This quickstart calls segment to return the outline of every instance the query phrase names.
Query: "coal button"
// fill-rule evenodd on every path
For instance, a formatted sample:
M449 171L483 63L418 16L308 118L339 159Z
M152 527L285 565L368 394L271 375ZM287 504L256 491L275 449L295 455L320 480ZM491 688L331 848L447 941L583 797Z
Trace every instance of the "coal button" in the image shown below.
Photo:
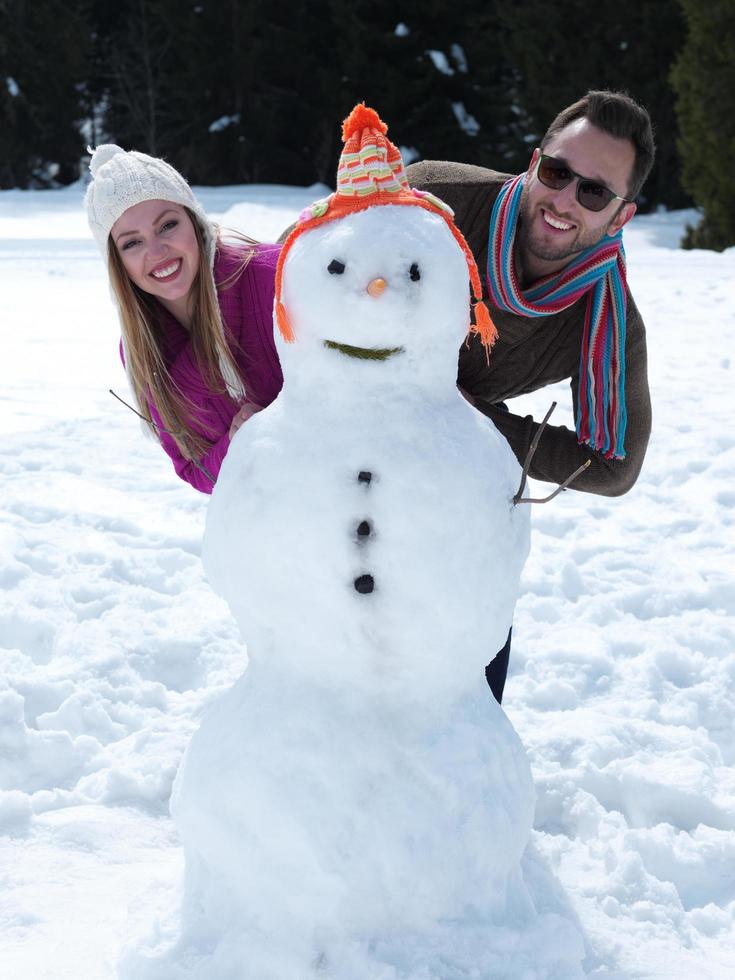
M371 482L372 477L372 473L369 471L360 471L358 475L358 482L368 484Z
M358 526L357 531L357 535L362 538L367 537L371 534L371 528L370 524L367 520L363 520Z
M364 574L354 580L354 586L358 593L367 594L371 593L374 589L374 580L372 576L368 574Z

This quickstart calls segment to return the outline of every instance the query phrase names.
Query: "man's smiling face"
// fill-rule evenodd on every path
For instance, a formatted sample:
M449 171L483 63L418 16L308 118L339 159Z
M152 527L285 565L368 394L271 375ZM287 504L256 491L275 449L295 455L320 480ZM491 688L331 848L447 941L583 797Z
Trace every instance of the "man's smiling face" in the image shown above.
M562 269L574 255L599 242L606 234L613 235L635 214L635 204L612 200L602 211L594 212L583 207L576 199L577 180L572 180L565 188L554 190L542 184L536 173L539 151L535 150L524 182L516 247L523 279L528 283ZM583 117L571 123L553 137L543 149L544 154L564 161L571 170L605 186L621 197L628 197L629 182L635 158L635 151L632 141L611 136Z

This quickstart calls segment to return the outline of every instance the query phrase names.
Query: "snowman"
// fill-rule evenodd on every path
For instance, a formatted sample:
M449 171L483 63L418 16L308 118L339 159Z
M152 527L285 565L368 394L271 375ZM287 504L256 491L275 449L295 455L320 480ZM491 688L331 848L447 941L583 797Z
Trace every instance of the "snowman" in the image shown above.
M483 666L507 636L529 540L528 509L512 505L521 470L503 437L459 395L456 385L457 348L472 328L489 344L493 327L482 303L478 271L446 205L409 187L398 151L376 113L360 104L345 121L336 193L306 210L285 243L277 274L276 316L285 386L277 401L239 429L224 463L208 510L203 555L208 580L228 602L248 644L250 663L242 679L207 713L184 758L171 805L184 844L187 866L184 933L178 950L189 971L174 975L243 980L360 980L514 976L536 960L528 930L539 924L523 882L520 861L531 831L534 799L529 766L518 737L486 686ZM475 326L470 328L470 282L475 297Z

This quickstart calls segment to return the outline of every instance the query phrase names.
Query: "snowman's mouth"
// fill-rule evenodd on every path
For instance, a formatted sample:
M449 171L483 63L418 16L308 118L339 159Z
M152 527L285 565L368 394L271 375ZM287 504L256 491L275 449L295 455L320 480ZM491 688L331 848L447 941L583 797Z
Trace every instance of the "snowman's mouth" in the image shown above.
M347 356L359 359L383 361L396 354L404 352L404 347L388 348L365 348L343 344L328 340L323 341L325 347L332 350L336 350Z

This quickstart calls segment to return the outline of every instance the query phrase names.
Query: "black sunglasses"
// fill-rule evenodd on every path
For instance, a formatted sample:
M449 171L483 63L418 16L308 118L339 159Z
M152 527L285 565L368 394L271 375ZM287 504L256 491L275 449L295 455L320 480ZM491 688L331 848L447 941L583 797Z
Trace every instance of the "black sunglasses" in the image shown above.
M628 199L616 194L606 186L596 181L586 178L572 170L564 161L545 154L540 154L537 165L536 174L541 183L552 190L561 190L573 180L577 180L576 197L580 205L586 209L595 212L601 212L612 200L617 200L627 203L631 203L633 199Z

